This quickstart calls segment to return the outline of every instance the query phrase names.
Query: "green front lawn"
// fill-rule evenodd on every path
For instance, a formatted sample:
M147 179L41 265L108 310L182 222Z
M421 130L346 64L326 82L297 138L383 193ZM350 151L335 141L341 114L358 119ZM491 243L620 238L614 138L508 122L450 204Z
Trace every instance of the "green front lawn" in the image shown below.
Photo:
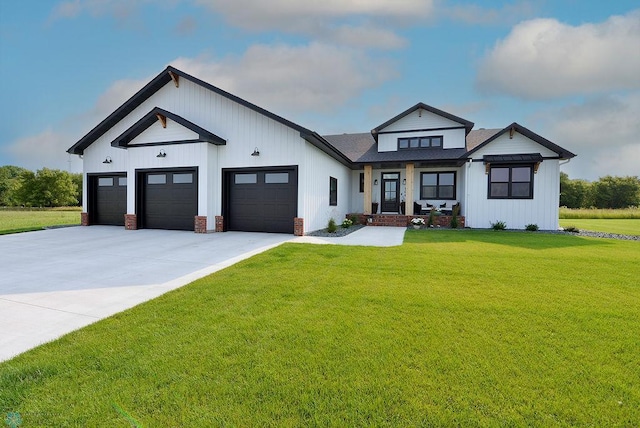
M631 235L640 235L640 219L560 219L560 226L565 227L573 226L581 230L585 230L601 232Z
M0 235L5 234L37 230L41 230L44 227L66 225L80 225L80 207L71 207L64 209L30 210L10 209L4 209L0 210Z
M640 246L638 242L519 232L439 230L408 231L402 247L380 248L286 244L1 364L0 369L0 412L19 412L25 426L213 426L636 426L640 425L640 313Z

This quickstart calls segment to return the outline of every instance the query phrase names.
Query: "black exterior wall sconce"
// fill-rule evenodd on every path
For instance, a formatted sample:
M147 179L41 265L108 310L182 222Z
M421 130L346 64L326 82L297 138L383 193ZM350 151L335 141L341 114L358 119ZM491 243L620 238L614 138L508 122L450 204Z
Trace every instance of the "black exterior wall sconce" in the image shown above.
M164 150L160 150L160 151L156 157L159 158L165 158L166 156L166 152Z
M105 164L111 164L112 162L112 158L109 156L108 155L102 163Z

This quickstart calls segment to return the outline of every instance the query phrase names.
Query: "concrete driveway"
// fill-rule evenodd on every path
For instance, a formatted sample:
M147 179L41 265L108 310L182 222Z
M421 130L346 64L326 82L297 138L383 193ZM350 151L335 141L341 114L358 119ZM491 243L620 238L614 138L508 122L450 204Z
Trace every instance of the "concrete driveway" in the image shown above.
M128 231L121 227L102 226L64 228L0 236L0 361L6 360L36 346L146 301L285 242L344 245L387 246L402 245L405 228L393 227L366 227L341 238L295 237L291 235L239 232L203 234L181 231L151 230Z
M0 236L0 362L45 342L141 303L294 238L292 235L237 232L198 234L192 232L157 230L128 231L121 227L93 226L64 228Z

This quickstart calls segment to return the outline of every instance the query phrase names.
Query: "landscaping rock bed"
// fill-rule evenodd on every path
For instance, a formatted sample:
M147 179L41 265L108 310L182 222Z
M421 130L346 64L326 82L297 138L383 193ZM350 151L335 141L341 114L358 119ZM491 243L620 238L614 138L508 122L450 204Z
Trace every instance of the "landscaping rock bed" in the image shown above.
M306 236L327 237L340 237L345 236L362 228L366 226L358 224L359 225L353 225L348 228L344 228L339 225L336 231L332 233L328 232L326 228L311 232L307 233Z
M615 234L611 233L600 232L581 230L578 232L571 232L565 231L551 232L554 233L567 234L572 235L592 237L614 239L627 240L631 240L640 241L640 236L632 235Z

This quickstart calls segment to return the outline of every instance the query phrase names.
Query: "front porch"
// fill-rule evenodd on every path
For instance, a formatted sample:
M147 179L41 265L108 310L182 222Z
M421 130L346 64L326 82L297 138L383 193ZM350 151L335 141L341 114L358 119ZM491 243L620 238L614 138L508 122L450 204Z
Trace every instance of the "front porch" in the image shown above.
M429 215L413 215L391 214L348 214L347 219L354 216L358 218L359 223L368 225L369 226L382 226L403 227L407 227L411 224L410 221L414 218L423 218L425 222L425 227L428 227L429 219ZM451 221L453 217L452 215L433 215L433 227L450 227ZM457 216L458 224L458 228L465 228L465 216Z

